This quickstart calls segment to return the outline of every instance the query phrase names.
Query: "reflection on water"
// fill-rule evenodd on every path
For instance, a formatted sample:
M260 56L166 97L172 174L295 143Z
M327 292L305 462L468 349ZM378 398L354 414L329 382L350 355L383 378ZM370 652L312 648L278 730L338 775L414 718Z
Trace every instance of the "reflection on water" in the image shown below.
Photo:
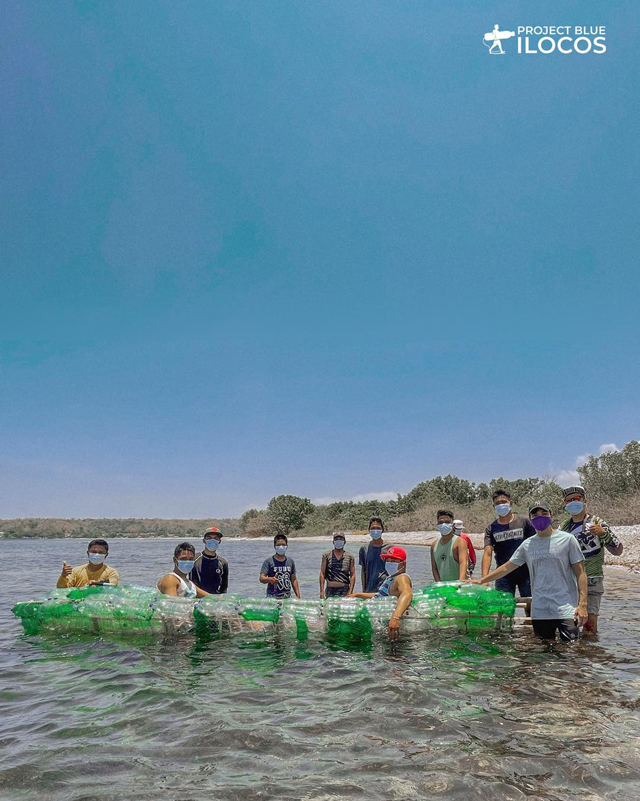
M102 799L134 797L142 799L366 799L457 798L630 799L640 794L640 725L638 721L640 678L640 580L626 574L608 575L601 636L597 640L548 647L534 640L527 629L475 638L465 635L424 635L393 644L379 640L364 650L283 636L200 642L190 636L164 641L149 637L107 639L26 637L7 611L15 600L41 595L52 584L61 562L77 544L59 541L27 544L43 561L35 570L33 587L4 581L0 588L2 616L0 671L0 798ZM265 555L264 543L229 543L227 553L235 573L235 592L259 594L255 573ZM154 558L139 567L148 585L161 573L172 543L121 541L112 547L123 562L135 564L136 554L150 550ZM293 545L305 595L315 593L321 546L309 543ZM416 585L427 582L427 550L410 548L409 561ZM6 558L25 543L2 542L0 552Z

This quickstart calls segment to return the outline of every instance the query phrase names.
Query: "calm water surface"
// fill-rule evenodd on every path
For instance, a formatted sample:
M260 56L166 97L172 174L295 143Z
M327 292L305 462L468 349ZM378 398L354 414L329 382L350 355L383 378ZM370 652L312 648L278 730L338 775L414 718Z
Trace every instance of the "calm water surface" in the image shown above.
M85 542L55 541L0 541L3 569L0 586L0 799L289 799L297 800L466 798L483 799L632 799L640 797L640 579L636 576L608 574L602 612L602 633L596 641L547 647L535 641L527 628L490 636L423 636L391 643L376 641L368 651L333 650L321 643L299 643L290 638L229 640L202 644L190 636L171 641L152 640L27 637L9 611L15 601L39 597L53 587L63 561L82 563ZM111 560L125 582L151 585L170 565L174 540L113 540ZM262 596L256 573L270 549L266 542L228 542L223 550L231 565L231 591ZM317 597L317 576L322 544L293 542L288 552L296 561L304 597ZM427 548L408 547L410 573L419 587L430 579Z

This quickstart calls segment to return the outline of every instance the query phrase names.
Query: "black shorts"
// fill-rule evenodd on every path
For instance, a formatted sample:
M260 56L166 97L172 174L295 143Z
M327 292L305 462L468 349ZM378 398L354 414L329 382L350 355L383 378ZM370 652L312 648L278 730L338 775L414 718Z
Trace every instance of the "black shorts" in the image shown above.
M346 585L342 587L326 587L325 593L325 597L347 596L349 588L350 586Z
M571 642L579 639L579 628L573 619L534 619L532 622L534 632L536 636L542 639L555 640L557 631L561 641Z

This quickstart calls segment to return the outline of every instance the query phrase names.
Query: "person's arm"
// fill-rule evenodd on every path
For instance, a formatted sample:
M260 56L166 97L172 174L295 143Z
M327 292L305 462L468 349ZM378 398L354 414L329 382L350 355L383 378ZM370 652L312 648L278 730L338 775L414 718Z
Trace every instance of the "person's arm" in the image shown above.
M267 584L277 584L277 579L275 576L271 577L268 576L269 564L270 560L268 559L264 561L261 569L260 578L260 583Z
M161 593L171 596L177 597L177 592L179 584L178 578L170 574L166 574L159 582L158 587ZM196 587L196 591L200 588Z
M194 585L196 592L196 597L201 598L209 595L211 594L207 592L202 589L194 583Z
M577 625L581 626L585 625L588 620L587 603L588 581L584 566L584 561L579 561L571 565L578 581L579 597L578 605L574 613Z
M62 570L57 582L56 587L65 589L71 587L70 581L73 569L72 566L67 564L64 560Z
M493 555L493 547L490 545L485 545L482 558L481 571L481 576L484 578L490 572Z
M413 598L413 593L410 578L404 574L402 574L396 578L396 589L399 590L398 600L393 615L389 621L388 634L391 640L398 639L400 631L400 623L402 616L410 606Z
M435 542L430 547L430 552L432 572L433 573L434 581L439 582L440 578L435 559L434 555L435 549Z
M457 554L456 558L459 564L459 580L464 581L467 575L468 559L468 550L466 542L462 538L458 537L455 543Z
M364 593L366 586L366 558L364 546L361 546L359 553L359 563L361 567L361 582L362 590Z
M228 562L224 563L221 582L220 592L221 594L226 593L228 589L228 585L229 571Z
M470 579L469 582L475 584L487 584L508 574L521 565L508 561L480 579Z
M320 575L319 573L320 593L320 598L323 599L325 595L325 581L326 559L324 554L323 554L321 562Z
M298 599L300 599L301 598L298 580L296 574L294 573L292 577L292 586L295 594Z
M352 559L350 565L350 582L348 594L352 595L355 584L356 576L355 565L355 561L356 560Z
M370 599L376 597L377 593L355 592L357 593L350 593L348 597L358 598L365 599Z
M594 522L589 529L589 533L597 535L605 546L608 552L615 556L620 556L623 552L623 545L613 533L609 525L604 521L597 518L598 522Z

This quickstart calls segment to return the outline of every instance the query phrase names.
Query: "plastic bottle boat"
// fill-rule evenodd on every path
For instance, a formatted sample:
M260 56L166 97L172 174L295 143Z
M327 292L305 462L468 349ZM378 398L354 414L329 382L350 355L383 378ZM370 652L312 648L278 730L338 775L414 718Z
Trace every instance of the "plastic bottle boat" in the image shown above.
M356 641L371 639L376 633L385 633L396 604L396 598L371 599L339 598L316 600L249 598L232 595L213 595L197 600L166 596L154 589L127 585L116 587L104 586L55 591L45 599L17 603L12 610L21 620L26 634L50 632L63 634L86 633L99 635L107 633L156 633L172 635L193 632L199 637L215 638L253 632L292 631L300 640L312 635ZM415 591L413 601L402 622L402 634L411 634L446 628L462 631L500 630L511 626L515 609L515 596L480 585L440 582Z

